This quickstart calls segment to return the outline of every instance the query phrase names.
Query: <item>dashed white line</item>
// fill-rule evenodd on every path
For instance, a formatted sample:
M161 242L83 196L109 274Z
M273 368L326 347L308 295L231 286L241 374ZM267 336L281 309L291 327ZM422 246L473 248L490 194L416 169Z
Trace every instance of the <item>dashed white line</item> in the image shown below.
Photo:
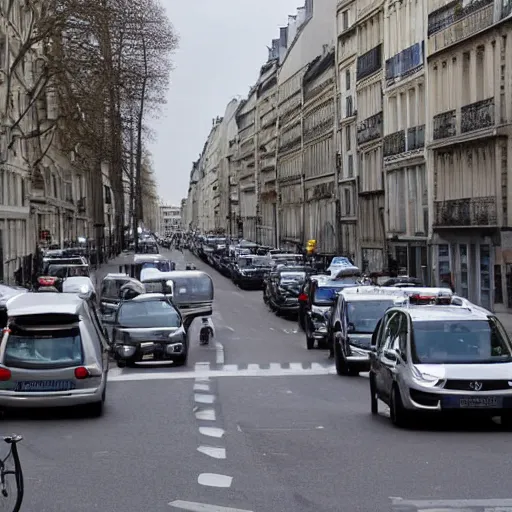
M238 365L234 364L229 364L231 365L224 365L223 368L224 371L232 372L233 371L238 371Z
M227 488L231 487L232 482L234 478L226 475L210 473L201 473L198 478L198 483L204 486L222 488Z
M204 394L195 394L194 399L196 403L207 404L213 404L215 401L215 397L214 395Z
M229 326L226 326L226 329L230 330L231 332L235 332L235 329Z
M225 432L224 429L215 427L199 427L199 430L200 434L210 437L217 438L222 438Z
M203 446L199 446L197 449L199 452L216 459L226 459L226 449L224 448L219 447Z
M193 512L252 512L254 511L235 508L228 507L224 507L210 504L204 504L196 502L192 502L179 500L172 501L168 505L172 507Z
M208 421L215 421L216 417L215 410L211 409L205 409L207 410L197 411L195 414L197 420Z
M224 348L222 344L220 342L216 342L216 363L222 365L224 364L225 360L224 352Z
M210 391L210 389L209 384L196 383L194 386L193 390L196 391L201 391L206 392Z
M195 370L198 371L204 371L209 370L210 366L210 363L208 362L197 362L195 365Z

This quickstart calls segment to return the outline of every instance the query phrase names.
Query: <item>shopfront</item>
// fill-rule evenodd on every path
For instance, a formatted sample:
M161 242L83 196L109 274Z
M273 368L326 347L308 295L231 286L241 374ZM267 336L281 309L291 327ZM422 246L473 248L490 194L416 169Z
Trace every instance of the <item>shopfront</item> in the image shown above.
M432 246L435 263L433 267L435 281L435 285L451 287L458 295L466 298L472 302L490 310L494 310L494 262L495 258L494 249L491 238L487 236L461 236L442 239Z

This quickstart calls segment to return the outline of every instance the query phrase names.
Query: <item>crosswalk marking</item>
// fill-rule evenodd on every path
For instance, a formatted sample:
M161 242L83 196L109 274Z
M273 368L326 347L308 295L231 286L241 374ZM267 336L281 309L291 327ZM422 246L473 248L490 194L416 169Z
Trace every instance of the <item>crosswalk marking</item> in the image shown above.
M335 374L334 364L328 363L275 363L259 364L254 363L246 364L215 365L211 367L204 363L197 363L193 370L171 368L145 369L127 369L111 368L109 372L109 381L169 380L188 379L204 379L212 377L267 377L324 375Z

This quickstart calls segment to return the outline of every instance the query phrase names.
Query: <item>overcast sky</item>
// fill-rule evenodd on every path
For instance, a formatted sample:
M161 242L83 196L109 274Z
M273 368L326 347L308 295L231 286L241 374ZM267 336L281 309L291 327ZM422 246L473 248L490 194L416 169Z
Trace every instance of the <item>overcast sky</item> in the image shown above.
M166 202L179 205L182 198L186 197L192 161L198 158L212 125L212 118L223 115L227 103L235 96L245 97L258 76L259 69L266 61L271 40L279 36L279 26L286 26L288 14L294 14L297 7L303 5L303 0L161 0L168 10L169 16L180 38L180 47L174 58L175 66L171 79L171 87L168 93L168 103L163 110L161 118L151 123L157 138L151 147L160 196Z

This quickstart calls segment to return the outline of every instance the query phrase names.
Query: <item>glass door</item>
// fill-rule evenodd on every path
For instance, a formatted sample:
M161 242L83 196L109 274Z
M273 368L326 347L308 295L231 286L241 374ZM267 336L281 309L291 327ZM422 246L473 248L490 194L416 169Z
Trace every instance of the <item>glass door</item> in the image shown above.
M450 248L448 244L442 244L438 246L438 282L440 287L445 287L452 288L451 270L450 253Z
M490 245L486 244L484 245L480 245L480 290L481 288L480 302L482 306L487 309L491 309L491 250Z
M460 295L465 298L469 299L469 271L468 252L468 248L467 244L460 244L459 247L460 271L460 281L459 285L460 289Z

